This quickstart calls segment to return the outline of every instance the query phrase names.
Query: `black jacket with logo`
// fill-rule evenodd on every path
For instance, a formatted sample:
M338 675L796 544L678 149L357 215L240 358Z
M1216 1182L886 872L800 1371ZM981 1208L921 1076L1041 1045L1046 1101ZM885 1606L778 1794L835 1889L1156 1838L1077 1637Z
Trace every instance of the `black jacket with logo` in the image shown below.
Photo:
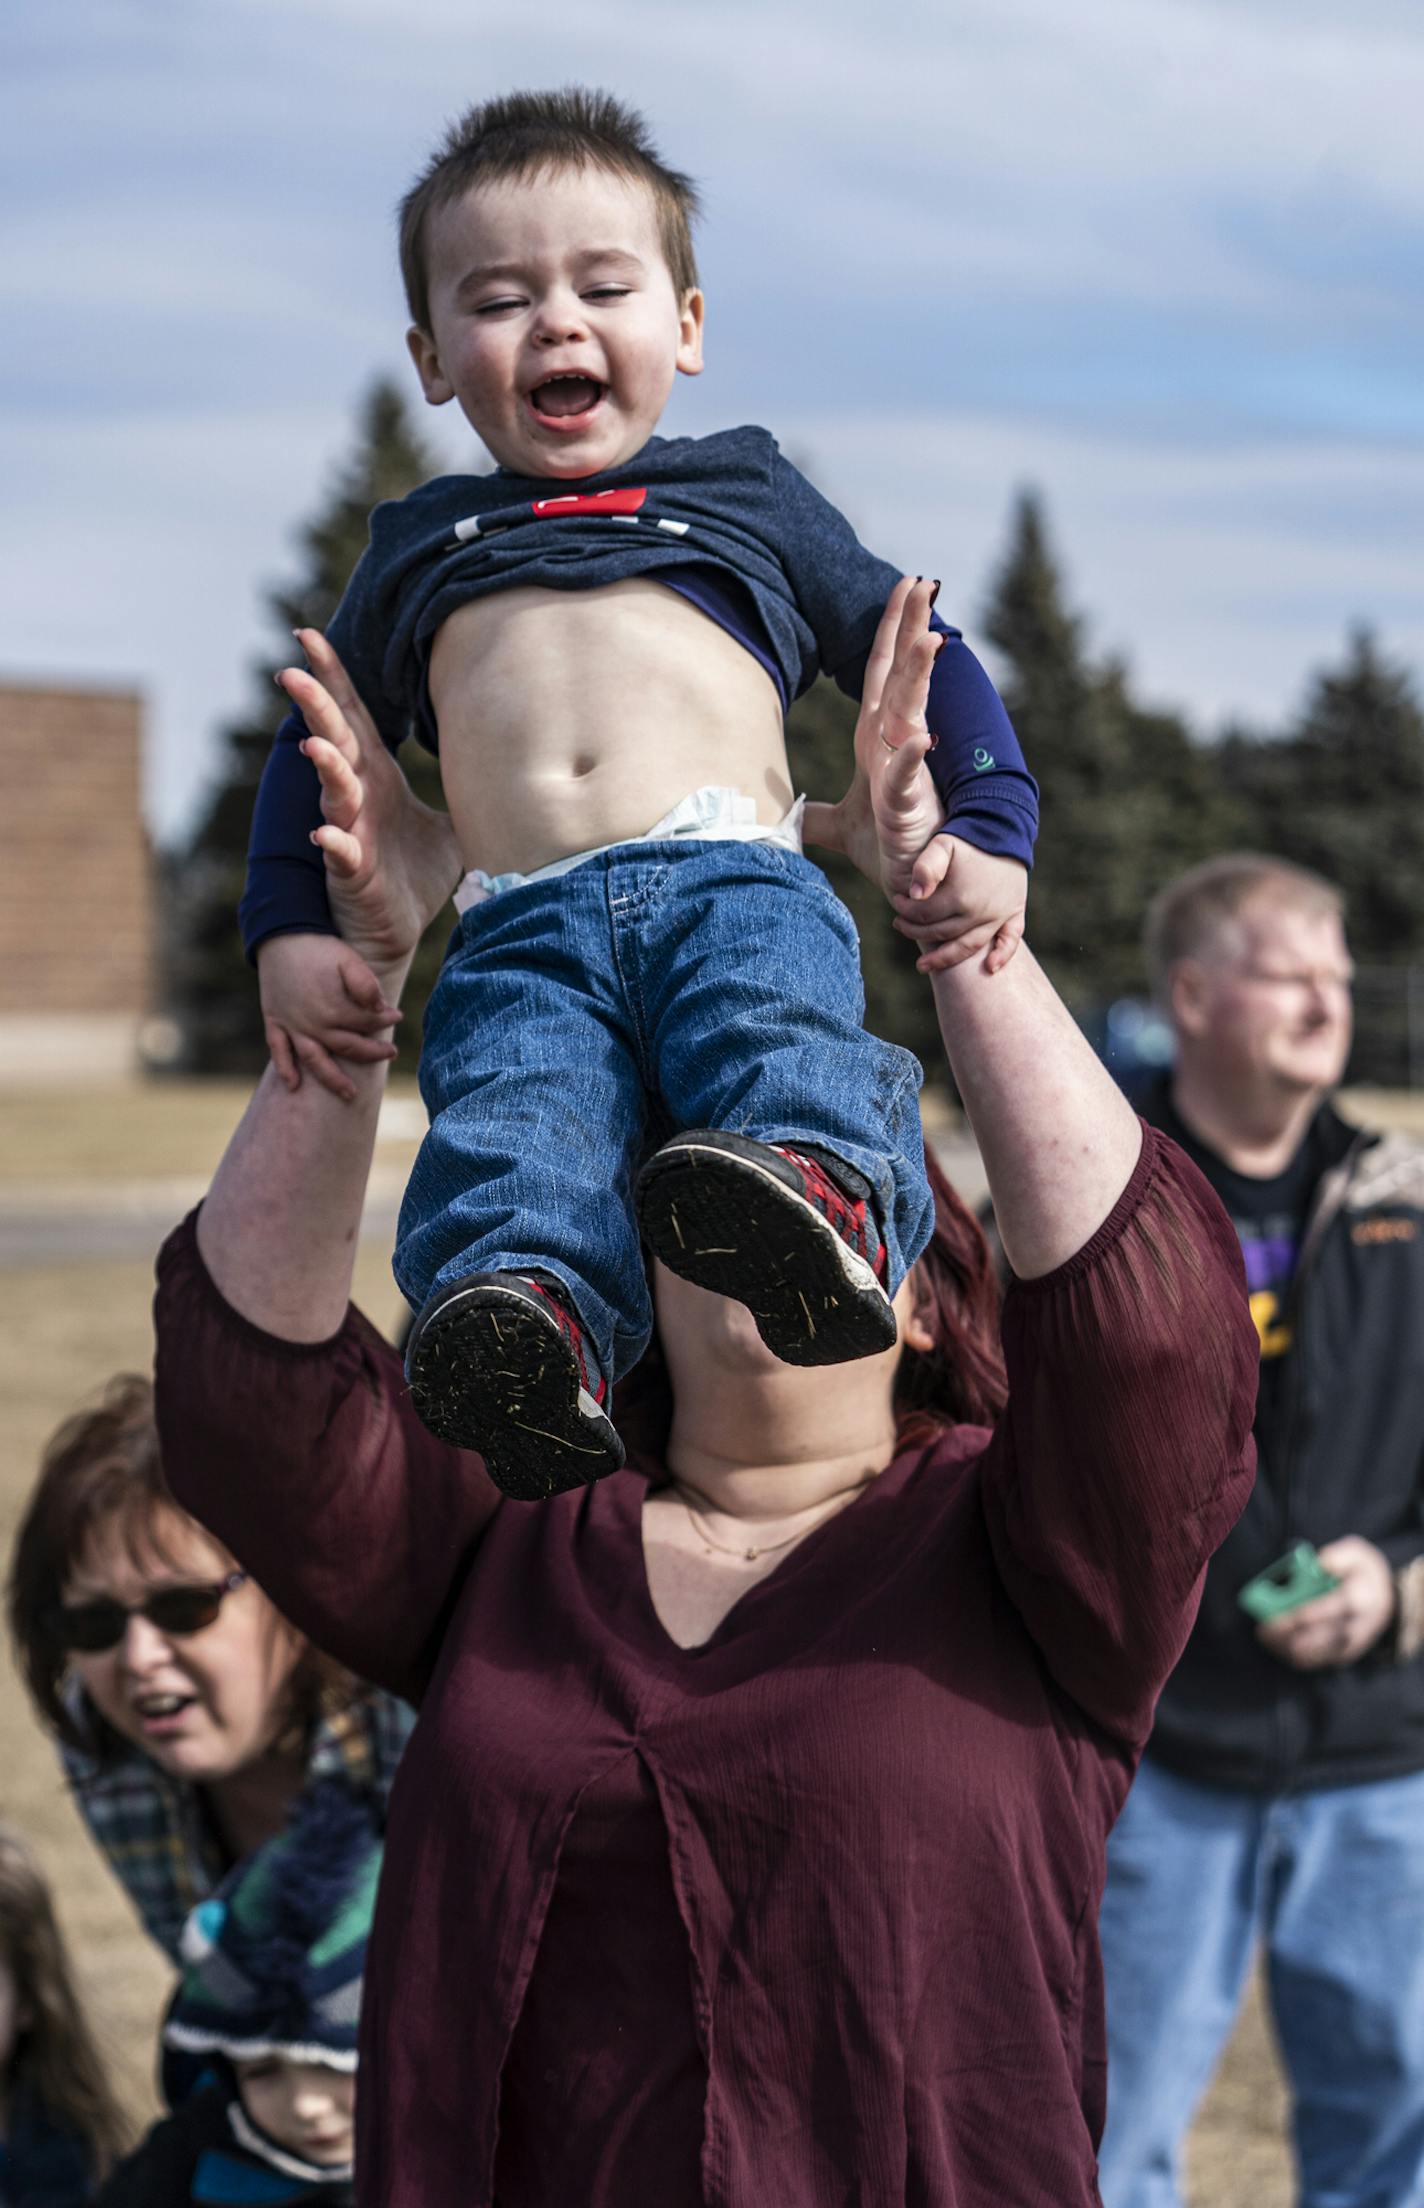
M1258 1474L1244 1513L1209 1566L1200 1614L1185 1652L1162 1694L1148 1754L1164 1765L1202 1783L1255 1791L1301 1790L1397 1776L1424 1768L1424 1657L1397 1662L1392 1633L1349 1668L1304 1672L1268 1655L1235 1598L1244 1584L1301 1539L1320 1546L1347 1534L1374 1542L1397 1572L1424 1554L1424 1146L1405 1136L1358 1131L1325 1105L1313 1131L1327 1161L1308 1213L1286 1315L1292 1342L1273 1417L1257 1421ZM1139 1102L1150 1121L1169 1115L1166 1083ZM1195 1153L1210 1180L1213 1160Z

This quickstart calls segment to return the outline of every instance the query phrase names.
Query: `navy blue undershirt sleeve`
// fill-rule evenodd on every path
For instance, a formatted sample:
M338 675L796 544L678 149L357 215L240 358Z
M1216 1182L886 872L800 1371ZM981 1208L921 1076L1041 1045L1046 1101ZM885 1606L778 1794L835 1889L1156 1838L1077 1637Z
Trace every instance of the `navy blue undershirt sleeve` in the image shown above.
M1038 793L1005 708L986 672L953 626L932 614L932 626L950 639L940 650L931 679L926 719L936 743L929 760L930 772L946 809L945 829L988 853L1031 865L1038 820ZM772 452L771 489L781 527L783 558L799 605L816 638L821 665L848 695L860 699L868 655L886 602L899 577L895 569L862 546L849 523L778 451Z
M271 935L288 932L336 933L326 891L324 860L310 833L321 821L320 782L315 768L298 748L308 732L300 714L293 709L279 727L257 791L249 843L246 884L239 906L239 927L249 960Z
M298 932L337 934L327 898L324 860L309 838L322 821L319 776L298 748L308 732L300 713L293 708L279 726L255 797L245 888L239 904L239 927L249 960L272 934ZM387 687L384 647L392 622L384 562L368 548L357 564L325 634L387 746L394 751L405 733L409 716L406 700ZM372 513L373 536L382 518L398 513L397 504L387 504Z
M1015 859L1031 868L1038 823L1038 787L1026 765L1012 723L992 681L959 632L932 615L932 626L948 636L937 656L931 676L925 719L936 742L927 763L945 809L944 832L956 834L987 854Z
M1028 770L1008 713L990 678L958 630L932 612L931 627L948 638L937 655L930 682L925 718L935 743L928 760L931 777L946 811L942 832L955 835L990 855L1012 858L1031 869L1038 824L1038 786ZM837 684L852 697L860 698L868 652L836 671Z

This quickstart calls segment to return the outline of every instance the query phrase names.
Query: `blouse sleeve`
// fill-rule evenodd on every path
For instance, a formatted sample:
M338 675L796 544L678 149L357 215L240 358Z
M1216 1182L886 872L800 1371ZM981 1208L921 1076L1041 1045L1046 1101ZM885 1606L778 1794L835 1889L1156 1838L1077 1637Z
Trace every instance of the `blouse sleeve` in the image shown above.
M1213 1191L1176 1145L1149 1127L1134 1175L1104 1226L1063 1267L1040 1279L1011 1285L1003 1326L1009 1399L983 1464L984 1494L990 1537L1003 1581L1055 1681L1102 1727L1136 1749L1147 1739L1158 1694L1182 1650L1197 1611L1206 1564L1244 1509L1256 1464L1251 1429L1259 1367L1258 1341L1246 1300L1239 1244Z
M500 1501L478 1458L440 1443L418 1422L396 1353L353 1306L336 1335L317 1345L287 1342L250 1324L222 1298L198 1251L194 1213L172 1234L160 1254L155 1308L157 1416L165 1475L178 1501L225 1543L283 1613L318 1646L363 1678L418 1702L481 1531Z

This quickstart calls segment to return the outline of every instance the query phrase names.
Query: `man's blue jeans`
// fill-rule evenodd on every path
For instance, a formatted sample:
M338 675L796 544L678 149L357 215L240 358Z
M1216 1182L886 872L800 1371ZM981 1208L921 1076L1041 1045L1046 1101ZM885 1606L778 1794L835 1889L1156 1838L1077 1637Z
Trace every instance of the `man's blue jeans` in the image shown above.
M909 1053L867 1035L855 926L818 868L796 852L764 842L693 841L618 845L560 876L511 889L464 913L428 1008L419 1079L432 1122L402 1204L394 1270L413 1306L470 1272L543 1269L565 1282L605 1373L618 1376L639 1358L651 1332L651 1308L631 1198L635 1174L650 1149L680 1127L718 1128L770 1143L808 1144L853 1167L869 1187L886 1243L891 1293L929 1239L933 1217L918 1116L919 1065Z
M1420 2208L1424 2201L1424 1774L1285 1796L1260 1796L1196 1785L1148 1761L1142 1765L1112 1839L1101 1922L1109 2040L1108 2117L1099 2166L1104 2208L1178 2208L1180 2143L1232 2025L1256 1942L1264 1942L1270 2004L1292 2091L1301 2208Z

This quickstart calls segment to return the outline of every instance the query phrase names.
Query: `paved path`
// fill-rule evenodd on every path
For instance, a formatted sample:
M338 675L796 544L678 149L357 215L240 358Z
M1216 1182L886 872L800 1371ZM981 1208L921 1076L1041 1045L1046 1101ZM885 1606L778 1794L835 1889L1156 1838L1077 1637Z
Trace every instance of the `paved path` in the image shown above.
M154 1254L170 1230L205 1195L206 1179L170 1177L147 1180L59 1183L24 1191L0 1188L0 1270L13 1271L58 1264L134 1259ZM384 1168L374 1174L362 1224L362 1239L392 1241L404 1175Z
M0 1187L0 1270L15 1271L45 1266L127 1260L152 1256L172 1227L204 1196L204 1179L175 1176L140 1180L59 1182L28 1188ZM361 1229L362 1240L392 1244L405 1173L382 1164L373 1172ZM969 1203L977 1206L986 1190L978 1153L971 1141L959 1136L936 1144L941 1164Z

